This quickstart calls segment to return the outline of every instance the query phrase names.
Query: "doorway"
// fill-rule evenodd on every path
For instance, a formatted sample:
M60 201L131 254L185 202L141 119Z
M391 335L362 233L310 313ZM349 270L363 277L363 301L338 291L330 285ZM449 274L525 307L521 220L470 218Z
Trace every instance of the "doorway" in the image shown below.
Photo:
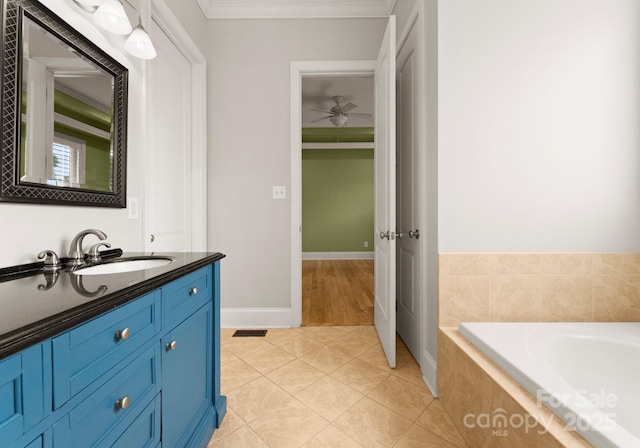
M374 324L374 251L374 130L373 126L374 90L374 76L343 76L303 77L302 82L302 258L303 281L302 300L302 326L331 325L350 326Z

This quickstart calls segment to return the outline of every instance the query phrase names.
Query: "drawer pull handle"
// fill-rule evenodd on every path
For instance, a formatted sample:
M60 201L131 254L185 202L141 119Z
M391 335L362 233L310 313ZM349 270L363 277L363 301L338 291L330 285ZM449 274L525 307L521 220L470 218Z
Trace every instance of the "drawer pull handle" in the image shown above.
M166 346L166 350L168 351L172 351L176 349L177 347L177 341L173 340L173 341L167 343Z
M129 396L125 396L122 398L117 400L115 404L116 411L117 410L124 409L128 408L131 402L131 400Z
M192 287L194 288L189 289L189 295L192 296L197 294L198 292L197 288L196 287Z
M130 337L131 333L130 329L129 328L125 328L121 330L118 330L115 335L116 340L126 340Z

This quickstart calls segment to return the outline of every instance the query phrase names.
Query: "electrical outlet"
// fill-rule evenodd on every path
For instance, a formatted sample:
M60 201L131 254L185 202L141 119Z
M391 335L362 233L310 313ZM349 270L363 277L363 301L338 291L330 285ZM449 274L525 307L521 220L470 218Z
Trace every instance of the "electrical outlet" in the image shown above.
M286 186L273 186L273 199L286 199Z
M367 248L369 247L369 243L368 241L364 241L364 247Z

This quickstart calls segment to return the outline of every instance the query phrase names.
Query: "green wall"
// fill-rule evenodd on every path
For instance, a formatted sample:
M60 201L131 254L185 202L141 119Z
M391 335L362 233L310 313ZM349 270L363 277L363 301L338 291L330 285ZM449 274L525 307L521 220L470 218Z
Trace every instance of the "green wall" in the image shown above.
M302 160L302 252L356 252L373 251L374 223L374 149L303 149ZM369 241L369 247L365 248L363 242Z

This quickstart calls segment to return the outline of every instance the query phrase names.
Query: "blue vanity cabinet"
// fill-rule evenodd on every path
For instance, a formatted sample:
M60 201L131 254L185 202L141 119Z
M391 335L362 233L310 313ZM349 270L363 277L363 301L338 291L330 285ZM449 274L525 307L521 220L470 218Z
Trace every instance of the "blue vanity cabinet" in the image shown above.
M49 366L50 352L45 344L38 344L0 361L0 446L8 446L13 442L17 440L48 415L47 407L51 404L51 389L50 385L51 373ZM36 439L33 443L37 443Z
M220 310L219 261L186 274L132 299L126 303L0 361L0 448L204 448L226 413L226 398L220 395L220 353L219 340Z

